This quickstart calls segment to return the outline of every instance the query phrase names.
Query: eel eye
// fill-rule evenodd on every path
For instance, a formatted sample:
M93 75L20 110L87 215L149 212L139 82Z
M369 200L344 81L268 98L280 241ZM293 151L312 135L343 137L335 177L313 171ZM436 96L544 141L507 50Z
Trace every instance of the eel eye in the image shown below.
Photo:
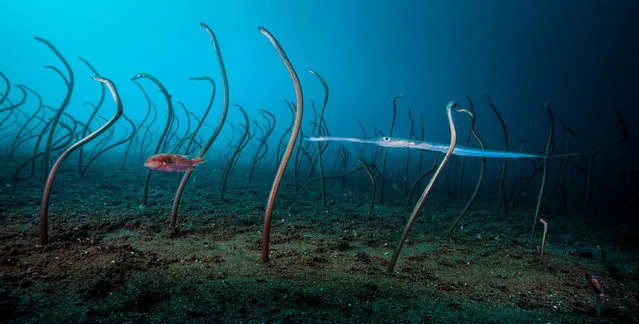
M382 137L383 141L388 142L391 140L390 137L383 137L383 139Z

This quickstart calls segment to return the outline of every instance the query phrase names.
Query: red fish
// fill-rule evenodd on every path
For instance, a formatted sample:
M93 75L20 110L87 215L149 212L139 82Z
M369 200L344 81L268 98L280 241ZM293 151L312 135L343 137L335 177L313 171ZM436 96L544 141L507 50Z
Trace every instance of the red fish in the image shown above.
M150 157L145 161L144 166L152 170L155 170L161 172L183 172L192 170L197 165L206 161L201 158L197 157L193 159L187 159L187 157L182 155L172 154L166 154L160 154L154 155Z

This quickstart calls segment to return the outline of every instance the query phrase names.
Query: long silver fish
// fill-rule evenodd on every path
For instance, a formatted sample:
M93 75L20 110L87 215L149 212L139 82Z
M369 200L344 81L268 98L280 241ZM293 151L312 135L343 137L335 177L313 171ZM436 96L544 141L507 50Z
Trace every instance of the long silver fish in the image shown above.
M392 148L403 148L425 150L445 153L449 150L449 145L440 143L417 141L399 138L382 137L378 139L346 137L331 137L321 136L319 137L310 137L305 139L308 141L335 141L368 144ZM527 153L492 150L484 150L475 148L460 146L455 146L452 154L460 156L468 156L488 158L502 158L515 159L520 158L543 159L551 157L571 156L580 154L568 154L547 156Z

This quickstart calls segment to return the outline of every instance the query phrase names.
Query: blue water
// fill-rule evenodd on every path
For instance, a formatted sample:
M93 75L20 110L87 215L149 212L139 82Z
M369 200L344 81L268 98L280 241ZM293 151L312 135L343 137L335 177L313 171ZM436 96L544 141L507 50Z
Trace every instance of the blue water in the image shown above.
M479 118L489 147L502 146L498 123L488 111L482 96L488 93L499 107L513 134L528 139L536 152L542 152L547 124L544 103L551 103L554 109L581 138L577 148L590 149L594 144L614 138L615 117L610 108L615 104L630 121L636 117L632 95L637 89L632 75L637 69L637 34L632 24L637 15L636 1L551 1L517 2L503 0L486 3L477 1L398 1L391 4L384 1L194 1L182 3L167 1L138 2L118 1L101 2L71 1L19 1L3 3L0 26L3 49L0 55L2 70L16 83L24 83L39 91L52 105L62 99L62 84L56 75L42 66L56 62L48 50L33 40L33 36L44 37L57 46L74 67L78 80L70 112L80 117L87 112L79 105L94 99L99 88L88 78L92 75L75 57L82 56L89 59L99 72L115 81L125 101L127 114L141 120L145 103L130 78L141 71L151 73L163 81L175 99L182 101L196 114L207 106L209 88L207 84L186 81L191 76L209 75L219 82L219 72L208 37L198 24L206 22L217 34L227 67L231 89L231 102L240 104L255 115L260 108L278 112L288 118L288 109L281 99L294 99L293 86L275 51L255 27L264 26L278 38L291 58L303 82L306 96L320 103L323 93L321 86L304 68L316 69L329 83L331 95L325 117L335 135L354 136L357 118L372 126L387 130L391 111L391 98L402 91L408 94L401 102L397 130L405 138L408 131L407 109L424 116L427 139L444 142L447 138L444 109L449 100L464 102L467 95L477 101L482 110ZM228 118L233 122L241 120L239 114L232 113Z

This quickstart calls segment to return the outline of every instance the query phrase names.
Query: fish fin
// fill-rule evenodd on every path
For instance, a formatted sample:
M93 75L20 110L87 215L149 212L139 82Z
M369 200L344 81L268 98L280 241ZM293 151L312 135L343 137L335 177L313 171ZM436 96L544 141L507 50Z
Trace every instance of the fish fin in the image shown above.
M200 157L197 157L192 160L198 164L206 162L207 160Z

